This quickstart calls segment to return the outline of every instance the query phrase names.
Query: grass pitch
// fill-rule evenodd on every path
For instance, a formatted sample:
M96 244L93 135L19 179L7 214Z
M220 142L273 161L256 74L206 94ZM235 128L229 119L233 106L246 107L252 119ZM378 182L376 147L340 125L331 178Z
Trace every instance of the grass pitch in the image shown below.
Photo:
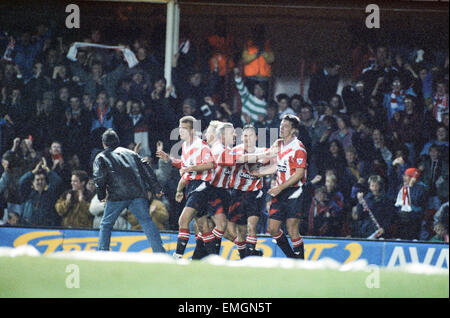
M287 298L326 297L343 298L348 297L365 298L372 297L381 298L410 297L449 297L449 274L426 275L380 269L377 283L371 288L367 287L370 272L362 271L341 271L333 269L265 268L219 266L197 261L186 264L122 262L109 262L73 259L61 259L45 257L16 256L18 257L0 257L0 297L26 297L40 298L44 297L69 298L85 297L92 298L100 297L165 298L182 298L187 296L193 298ZM75 264L78 270L79 280L74 282L70 265ZM67 288L78 283L80 288Z

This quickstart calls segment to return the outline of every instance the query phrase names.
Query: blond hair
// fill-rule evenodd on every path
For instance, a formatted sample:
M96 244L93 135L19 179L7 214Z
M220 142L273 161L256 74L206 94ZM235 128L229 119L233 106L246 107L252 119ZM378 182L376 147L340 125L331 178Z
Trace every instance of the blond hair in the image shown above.
M226 123L221 123L221 125L220 126L216 128L216 135L219 139L224 133L226 128L234 128L233 124L228 122L224 122Z
M191 130L194 126L195 121L196 123L196 119L192 116L186 116L182 117L179 121L180 124L189 123L191 128Z
M217 130L222 124L221 122L217 120L214 120L210 122L208 128L206 129L214 129L214 133L215 135Z

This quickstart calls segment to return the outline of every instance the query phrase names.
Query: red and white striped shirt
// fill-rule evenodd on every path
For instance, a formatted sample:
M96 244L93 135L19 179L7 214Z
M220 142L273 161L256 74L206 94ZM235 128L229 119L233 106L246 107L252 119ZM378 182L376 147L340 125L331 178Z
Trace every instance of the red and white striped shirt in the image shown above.
M306 181L307 153L305 148L302 142L295 137L289 144L285 145L281 141L279 151L277 157L277 185L280 185L286 182L295 172L297 168L305 168L305 174L303 178L299 180L296 184L292 185L294 187L298 187L303 185Z
M257 191L261 189L263 184L262 178L251 175L250 172L258 167L258 163L246 163L244 164L237 164L233 166L231 170L231 174L229 184L229 188L233 188L239 190L247 192L253 191ZM248 153L244 149L244 145L242 144L233 148L231 152L235 154L236 158ZM256 147L254 153L256 154L265 152L268 148L262 148Z
M228 188L229 179L231 172L231 168L234 164L234 159L230 152L231 152L232 148L227 148L219 141L214 144L211 148L212 155L214 159L215 166L211 183L212 186L219 188Z
M176 159L172 161L173 165L180 169L207 163L214 161L210 148L207 143L198 137L194 137L193 141L189 146L186 141L182 145L182 154L181 159L178 160ZM195 171L188 172L183 175L183 179L190 181L193 180L211 181L212 177L212 169L199 172Z

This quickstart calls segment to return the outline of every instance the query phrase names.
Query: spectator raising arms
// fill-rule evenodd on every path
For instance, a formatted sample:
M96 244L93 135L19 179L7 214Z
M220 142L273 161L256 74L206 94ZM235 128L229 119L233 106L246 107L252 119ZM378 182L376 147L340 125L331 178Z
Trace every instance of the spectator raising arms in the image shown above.
M253 89L253 93L250 93L248 88L245 85L241 76L239 68L234 68L235 80L237 89L238 89L242 104L242 114L245 114L251 118L249 120L256 121L262 118L266 115L266 109L267 103L263 96L265 95L264 88L257 82L255 83ZM242 121L245 122L244 118Z
M48 167L45 158L43 158L32 171L26 173L19 179L19 189L22 202L24 202L23 211L20 223L21 225L36 226L58 226L61 224L61 220L55 209L55 205L59 194L62 181L58 174Z

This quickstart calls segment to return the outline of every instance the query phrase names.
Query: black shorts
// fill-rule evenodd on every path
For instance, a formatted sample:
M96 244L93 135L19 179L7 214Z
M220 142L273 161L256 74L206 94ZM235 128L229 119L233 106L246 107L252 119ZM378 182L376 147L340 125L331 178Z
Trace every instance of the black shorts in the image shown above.
M270 207L269 212L269 219L274 219L280 221L284 221L290 218L301 218L303 210L303 204L304 196L303 189L299 187L290 187L280 192L277 196L272 198Z
M208 191L209 197L209 207L207 212L209 216L213 216L219 214L223 214L227 217L230 203L230 190L223 188L218 188L211 185Z
M233 189L231 193L231 198L230 207L228 213L228 220L239 225L243 225L247 224L247 218L251 216L256 216L261 217L263 208L265 203L264 195L262 190L245 192L239 190Z
M209 205L209 196L210 186L208 182L200 180L193 180L188 182L186 189L186 196L187 200L185 206L186 207L194 208L197 212L196 216L200 217L207 214L208 209Z

